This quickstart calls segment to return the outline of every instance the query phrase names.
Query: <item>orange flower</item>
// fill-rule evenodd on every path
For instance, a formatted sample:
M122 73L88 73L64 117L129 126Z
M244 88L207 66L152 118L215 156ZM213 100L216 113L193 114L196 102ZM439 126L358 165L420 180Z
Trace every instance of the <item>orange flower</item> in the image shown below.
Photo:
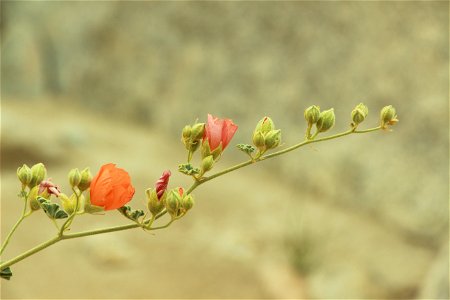
M107 210L111 210L119 208L123 206L131 200L135 192L134 188L131 184L131 180L129 175L124 169L116 168L115 164L110 163L102 166L99 171L94 177L90 185L90 201L92 205L100 206Z

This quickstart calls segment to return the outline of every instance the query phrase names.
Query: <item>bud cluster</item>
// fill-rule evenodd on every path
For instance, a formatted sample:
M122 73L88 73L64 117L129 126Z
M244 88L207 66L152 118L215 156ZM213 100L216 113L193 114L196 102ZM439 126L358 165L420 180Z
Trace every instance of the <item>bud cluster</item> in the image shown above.
M165 171L160 178L156 183L155 188L150 188L146 190L147 204L148 209L154 218L163 212L164 208L170 214L173 219L179 218L192 208L194 204L194 200L192 195L184 193L183 188L178 188L170 190L167 190L170 175L171 175L170 171Z
M191 159L193 153L197 150L201 143L201 141L204 135L205 129L205 123L196 123L193 125L187 125L183 128L182 133L182 137L181 139L185 147L189 154L188 157L188 163Z
M335 122L335 118L334 109L332 108L321 112L319 106L313 105L309 107L304 111L304 116L307 123L307 129L305 135L307 139L313 139L318 133L325 132L329 130L334 126ZM311 130L313 125L317 126L316 127L316 133L313 135L311 135Z
M260 120L257 124L255 129L253 133L252 141L255 146L259 151L257 156L261 156L263 154L268 150L273 149L279 146L281 142L281 129L275 129L275 125L271 118L266 116Z
M203 176L208 171L212 169L214 165L220 158L222 153L228 145L237 129L237 126L229 119L221 119L208 114L208 119L207 123L197 123L193 125L186 125L182 131L182 141L188 152L188 157L187 164L183 164L179 165L179 171L187 175L191 175L197 179ZM192 154L200 147L201 146L201 160L200 168L197 168L191 165Z
M68 174L69 183L74 192L69 196L61 192L60 188L54 183L51 178L45 179L47 176L47 171L43 163L39 163L34 165L30 168L25 164L17 170L17 175L19 180L22 184L22 193L32 212L43 208L50 218L55 218L70 215L76 212L78 213L89 212L87 213L97 212L103 209L90 204L89 197L87 199L83 196L83 192L89 189L92 179L92 175L88 167L80 172L77 168L71 170ZM50 201L52 195L56 196L60 201L64 211L59 209L59 205ZM62 211L60 213L48 213L50 208L56 212Z

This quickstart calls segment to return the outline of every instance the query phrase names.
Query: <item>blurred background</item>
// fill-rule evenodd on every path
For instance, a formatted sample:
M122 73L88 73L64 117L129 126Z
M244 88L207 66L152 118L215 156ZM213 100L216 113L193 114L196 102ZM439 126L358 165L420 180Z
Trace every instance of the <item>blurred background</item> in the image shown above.
M144 209L144 189L151 187L165 169L172 170L171 186L190 186L190 180L177 172L177 165L184 162L186 154L180 140L181 127L198 119L205 122L207 113L232 119L240 127L231 144L249 143L256 122L268 114L282 130L285 147L300 141L305 134L304 109L312 104L335 109L337 122L332 134L348 129L352 107L363 101L371 112L361 128L377 126L379 110L390 103L396 107L400 121L391 132L377 132L311 145L278 158L228 174L195 190L196 207L168 229L150 234L135 230L62 242L12 267L13 279L1 284L3 298L385 298L448 299L449 211L448 202L448 89L449 77L448 2L93 2L7 1L1 6L1 127L1 230L3 238L20 215L22 203L16 196L19 188L15 169L23 164L45 163L50 177L68 193L67 172L72 168L89 166L95 174L101 165L110 161L129 171L137 192L131 206ZM4 255L3 261L53 236L54 227L40 211L22 225ZM128 223L114 210L103 216L82 216L73 223L75 231ZM224 169L247 158L230 144L215 170Z

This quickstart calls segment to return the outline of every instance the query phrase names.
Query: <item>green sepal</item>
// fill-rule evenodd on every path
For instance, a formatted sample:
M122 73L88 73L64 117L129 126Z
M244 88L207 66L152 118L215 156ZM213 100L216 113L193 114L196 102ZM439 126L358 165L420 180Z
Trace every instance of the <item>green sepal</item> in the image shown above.
M64 210L63 211L59 205L60 204L53 203L42 197L38 197L37 200L42 208L49 218L54 219L63 219L68 217L68 215Z
M200 169L199 168L195 168L189 163L185 164L180 164L178 168L179 172L183 173L183 174L191 176L191 175L195 175L200 173Z
M117 209L120 213L129 219L136 222L139 222L139 218L145 215L143 210L132 210L130 206L126 205Z
M0 272L0 277L7 280L11 280L10 279L12 276L13 275L11 271L10 267L7 267L3 269Z
M255 147L251 146L253 145L245 144L240 144L236 145L237 148L242 151L249 155L255 151Z

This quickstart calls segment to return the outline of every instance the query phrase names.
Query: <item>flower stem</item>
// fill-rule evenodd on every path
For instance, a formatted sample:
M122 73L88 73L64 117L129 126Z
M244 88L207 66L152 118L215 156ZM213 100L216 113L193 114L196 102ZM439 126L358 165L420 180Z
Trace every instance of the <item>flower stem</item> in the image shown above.
M74 233L59 235L25 252L10 260L6 261L0 265L0 271L36 253L41 251L50 246L62 240L66 240L71 239L100 234L121 231L141 227L141 224L134 223L130 224L100 229L94 230L85 231ZM168 224L159 227L149 228L146 230L156 230L168 227L174 220L171 220Z
M28 201L25 198L23 211L21 216L14 225L9 233L6 238L3 244L0 249L0 255L3 253L9 243L10 240L12 236L18 227L25 218L30 215L26 213Z
M324 141L334 139L354 133L365 133L380 130L381 126L376 127L364 130L356 130L353 128L344 132L329 136L321 138L315 139L315 134L312 139L307 139L299 143L287 148L270 154L264 155L254 160L250 160L236 165L219 172L210 176L201 178L198 182L194 182L187 192L189 194L194 190L200 185L206 182L223 175L254 163L281 155L292 151L308 144L310 144Z

